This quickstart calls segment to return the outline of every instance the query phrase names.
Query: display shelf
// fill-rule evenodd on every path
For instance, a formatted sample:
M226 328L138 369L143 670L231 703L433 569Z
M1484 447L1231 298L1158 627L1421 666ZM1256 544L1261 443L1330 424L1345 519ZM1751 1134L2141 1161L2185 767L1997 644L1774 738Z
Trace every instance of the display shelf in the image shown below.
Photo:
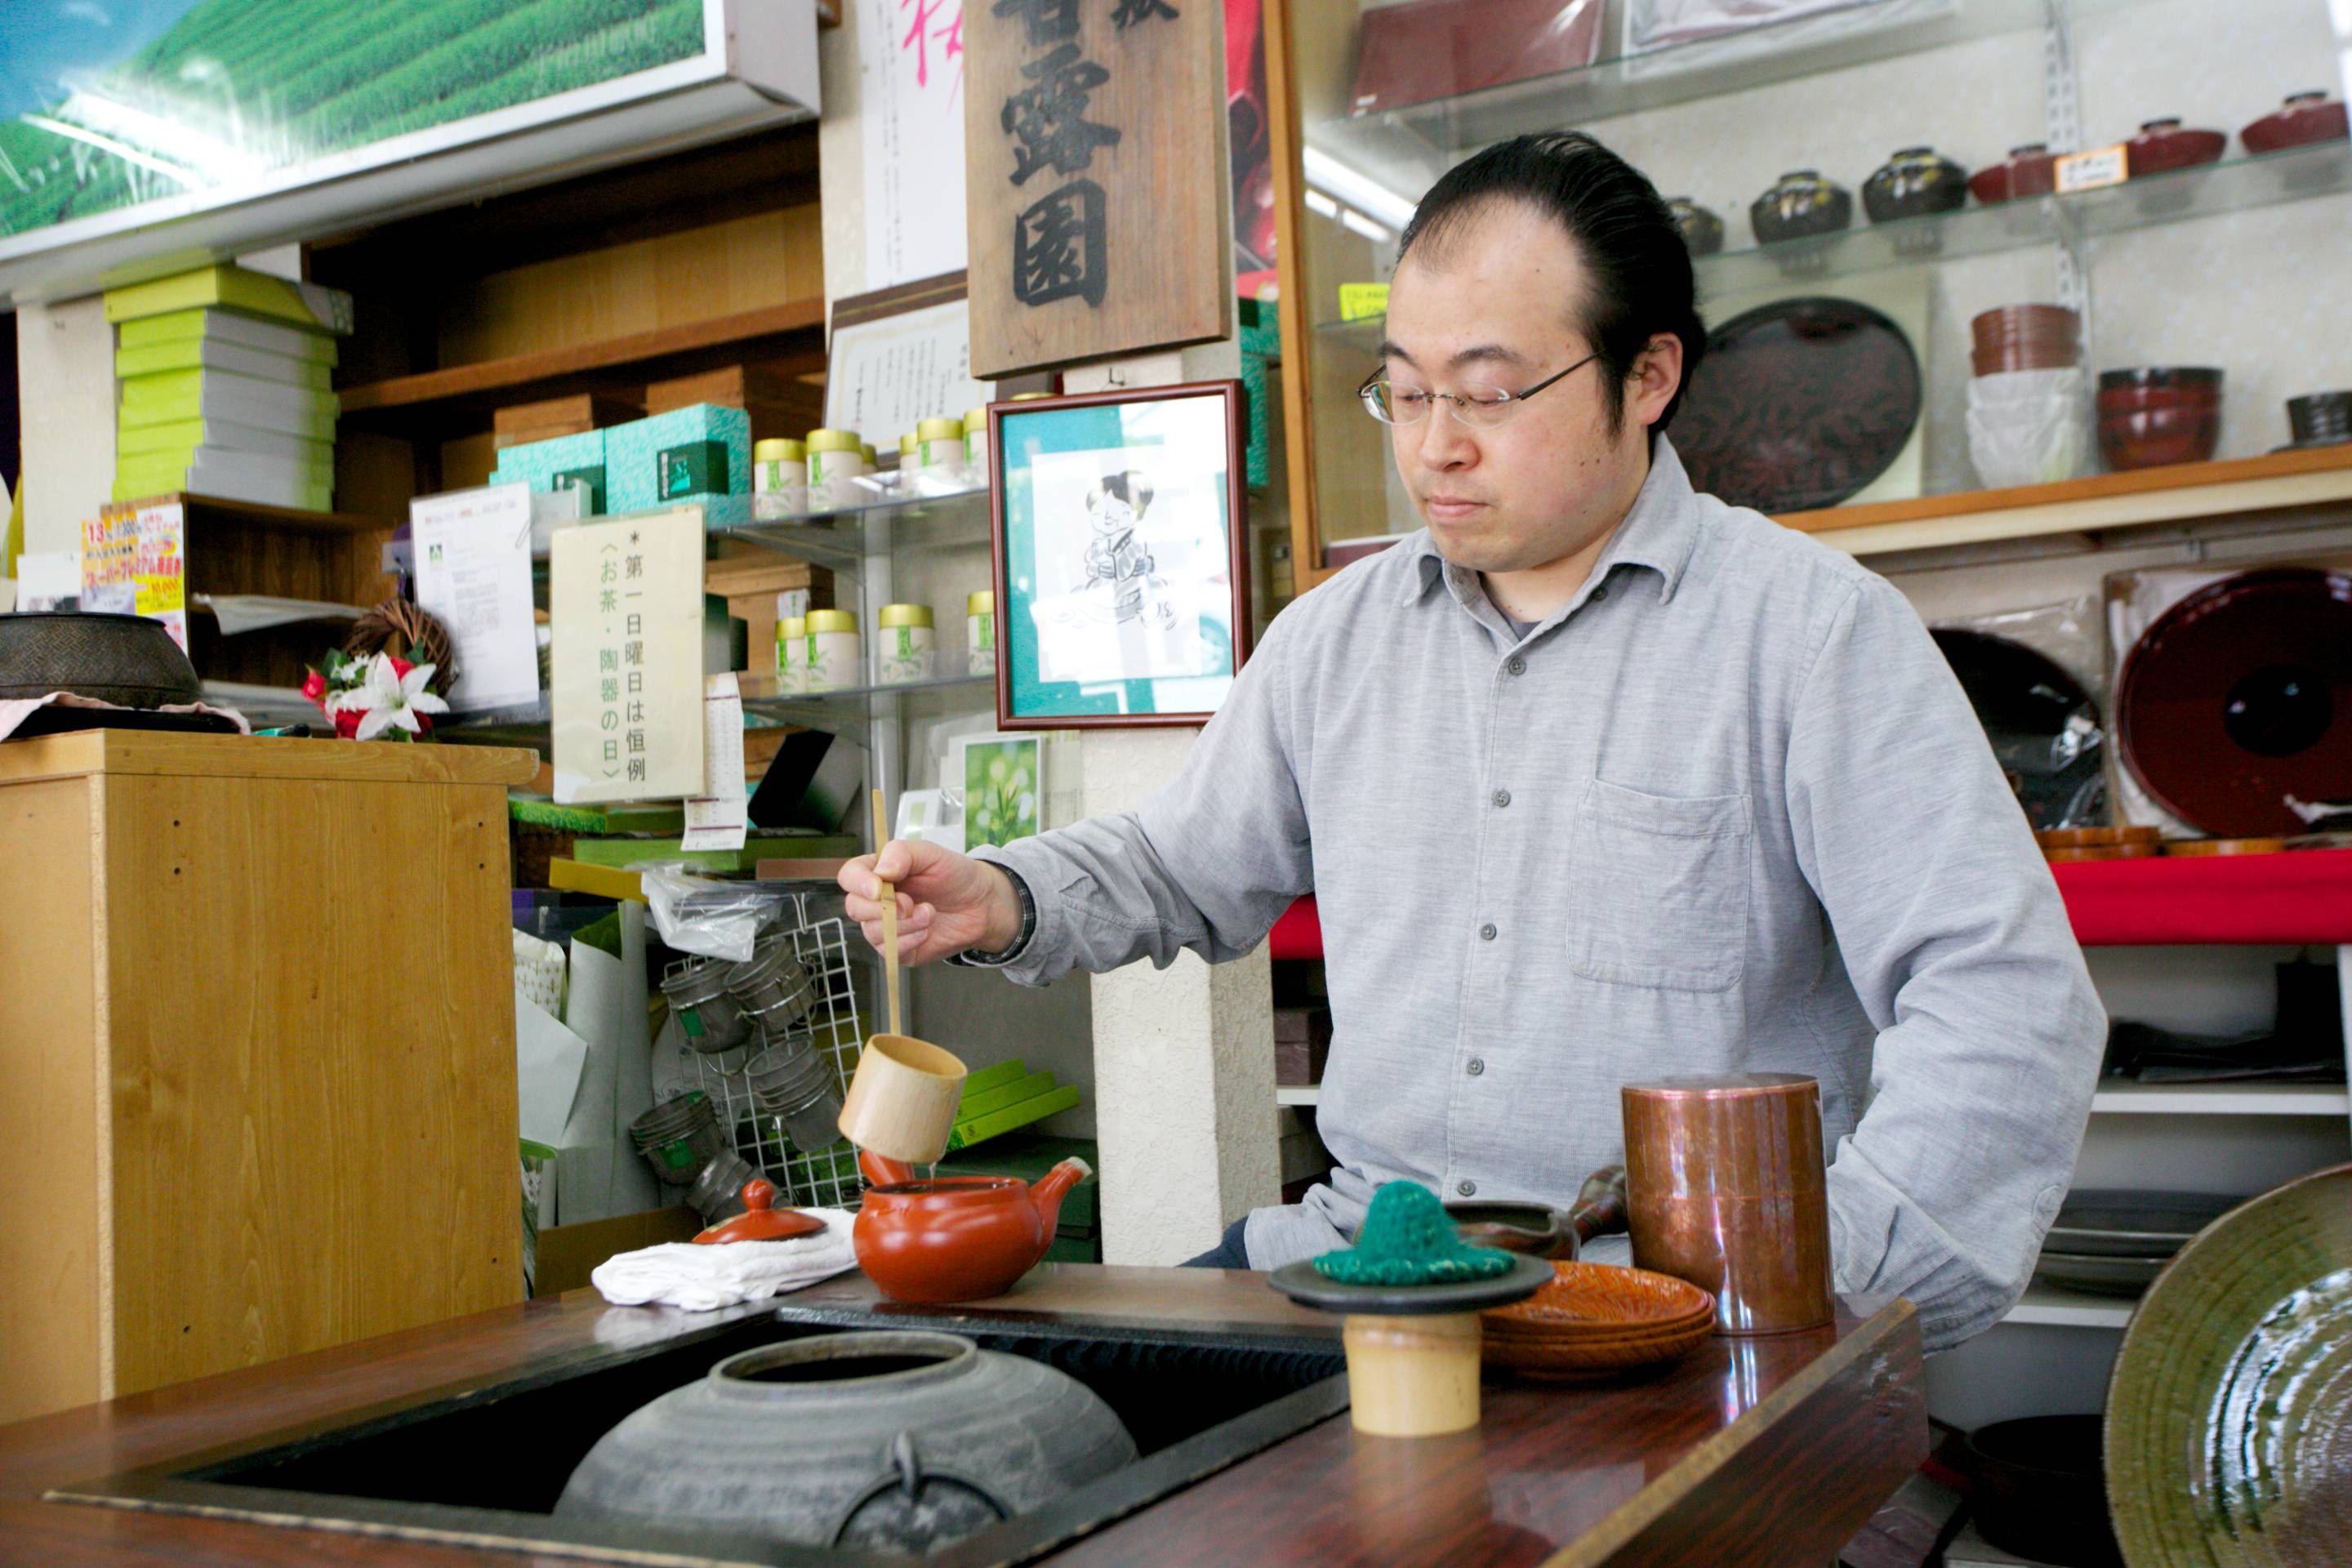
M821 339L826 310L822 299L803 299L730 315L597 341L336 388L342 427L416 436L479 421L497 406L611 387L617 380L637 382L677 376L751 359L774 363L797 355L810 374L825 368Z
M2279 510L2352 500L2352 444L2238 458L2118 472L2045 484L1849 506L1780 515L1774 520L1857 556L1872 555Z
M2335 1119L2352 1114L2352 1096L2346 1088L2319 1084L2225 1082L2221 1083L2104 1081L2093 1098L2092 1114L2135 1114L2312 1117Z
M866 482L875 489L875 500L859 505L798 513L713 531L714 535L739 539L787 552L842 571L854 571L867 555L894 549L937 549L986 543L992 537L990 493L985 483L971 487L962 477L946 483L919 474L906 479L887 471Z
M2010 1323L2121 1331L2127 1326L2137 1304L2135 1300L2067 1289L2035 1281L2029 1284L2021 1298L2001 1320Z
M806 693L748 695L743 700L746 713L782 722L837 723L844 712L865 712L878 699L932 693L971 696L986 693L992 701L995 676L952 675L921 681L877 683Z
M2165 173L2096 190L1963 208L1952 213L1875 224L1859 221L1846 230L1811 238L1734 248L1695 259L1694 271L1702 299L1724 297L1798 279L1822 281L1895 268L1916 267L2061 242L2074 237L2098 237L2352 191L2352 143L2330 142ZM1382 337L1384 321L1372 318L1318 322L1318 336L1370 355Z
M1319 1105L1320 1085L1302 1086L1277 1086L1276 1092L1276 1106L1294 1107L1312 1107Z
M436 716L436 732L461 734L469 741L481 739L490 731L535 731L541 741L551 720L551 698L543 691L532 702Z
M2237 857L2164 858L2051 866L2078 941L2084 945L2336 945L2352 943L2352 849L2335 848ZM1322 959L1325 950L1312 895L1296 901L1276 921L1269 935L1269 952L1276 960Z
M1733 35L1670 45L1634 55L1616 54L1617 16L1608 17L1604 57L1590 66L1371 113L1310 123L1306 133L1307 145L1376 179L1427 171L1417 189L1473 150L1514 135L1593 121L1769 85L2001 35L2040 34L2053 18L2047 0L1877 0L1833 12L1752 27ZM2123 0L2083 0L2072 8L2077 16L2119 5Z

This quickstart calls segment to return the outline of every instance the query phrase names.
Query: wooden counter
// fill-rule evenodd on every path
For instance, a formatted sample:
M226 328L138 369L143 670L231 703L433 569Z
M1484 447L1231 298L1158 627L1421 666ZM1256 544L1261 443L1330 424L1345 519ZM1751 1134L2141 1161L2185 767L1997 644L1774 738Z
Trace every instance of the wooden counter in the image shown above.
M95 731L0 743L0 1182L10 1209L0 1227L0 1420L62 1408L516 1301L521 1297L505 785L531 777L531 752L427 745Z
M1655 1380L1591 1390L1490 1383L1481 1430L1452 1437L1414 1441L1358 1437L1344 1417L1324 1422L1049 1557L1055 1564L1449 1564L1822 1568L1926 1455L1927 1435L1918 1328L1908 1303L1848 1300L1832 1330L1750 1342L1717 1341ZM0 1563L205 1565L365 1563L467 1568L560 1561L532 1555L36 1500L44 1490L378 1405L554 1366L605 1345L637 1344L766 1311L762 1306L700 1315L607 1307L588 1290L0 1428ZM1045 1265L1006 1298L954 1310L978 1320L1035 1319L1334 1339L1336 1322L1283 1301L1255 1273ZM790 1303L892 1313L854 1273L787 1298Z

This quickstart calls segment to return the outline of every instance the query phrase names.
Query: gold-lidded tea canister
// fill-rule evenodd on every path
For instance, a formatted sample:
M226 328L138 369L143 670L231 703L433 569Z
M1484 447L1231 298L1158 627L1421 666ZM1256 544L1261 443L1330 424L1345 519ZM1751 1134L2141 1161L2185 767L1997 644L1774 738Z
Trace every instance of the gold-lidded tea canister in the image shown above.
M1718 1331L1732 1335L1767 1334L1826 1327L1834 1315L1818 1080L1800 1074L1749 1073L1680 1076L1622 1086L1622 1102L1634 1265L1683 1279L1716 1294Z

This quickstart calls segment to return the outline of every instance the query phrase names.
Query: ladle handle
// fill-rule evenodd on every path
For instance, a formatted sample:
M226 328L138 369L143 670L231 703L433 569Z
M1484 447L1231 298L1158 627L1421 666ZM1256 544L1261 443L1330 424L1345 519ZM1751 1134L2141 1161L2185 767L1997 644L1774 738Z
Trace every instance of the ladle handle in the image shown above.
M1588 1177L1568 1213L1568 1221L1580 1244L1629 1226L1626 1168L1621 1164L1602 1168Z
M877 879L883 908L884 957L887 1006L890 1034L903 1035L900 996L900 969L897 894L894 885L879 878L877 868ZM883 793L878 787L871 792L877 861L889 839Z

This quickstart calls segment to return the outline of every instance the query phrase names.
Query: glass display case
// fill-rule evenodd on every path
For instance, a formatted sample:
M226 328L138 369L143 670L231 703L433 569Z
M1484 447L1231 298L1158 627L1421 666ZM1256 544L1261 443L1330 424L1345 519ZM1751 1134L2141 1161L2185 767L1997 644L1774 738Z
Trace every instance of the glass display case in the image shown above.
M1526 132L1586 130L1645 172L1683 217L1711 345L1671 435L1702 488L1818 529L1831 506L1881 523L1909 503L2001 488L2074 481L2141 464L2253 458L2293 443L2285 399L2352 383L2352 297L2335 258L2352 213L2352 144L2344 140L2344 22L2325 0L2260 0L2230 8L2178 0L1289 0L1277 13L1276 153L1291 177L1279 255L1296 570L1302 591L1358 554L1420 525L1394 475L1384 430L1358 409L1353 391L1372 368L1400 233L1423 193L1446 169L1486 145ZM2102 372L2181 364L2223 371L2221 414L2200 437L2160 450L2102 436L2094 410ZM1837 341L1849 354L1814 378L1891 409L1863 450L1839 448L1837 394L1760 421L1790 351ZM1796 442L1821 454L1805 483L1758 485L1757 444ZM2054 158L2120 146L2119 182L2065 190ZM2021 304L2061 308L2026 331ZM2048 399L2020 415L2021 391Z

